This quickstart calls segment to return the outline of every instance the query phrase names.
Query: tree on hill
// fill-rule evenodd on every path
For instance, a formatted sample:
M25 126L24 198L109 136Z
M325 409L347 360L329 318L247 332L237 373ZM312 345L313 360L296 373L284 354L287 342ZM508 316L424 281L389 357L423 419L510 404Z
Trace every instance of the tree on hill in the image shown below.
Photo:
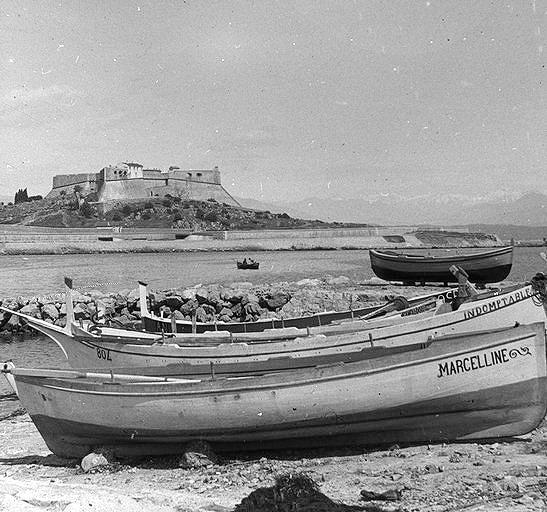
M26 188L24 189L20 189L16 192L14 200L14 204L17 204L29 201L27 189Z

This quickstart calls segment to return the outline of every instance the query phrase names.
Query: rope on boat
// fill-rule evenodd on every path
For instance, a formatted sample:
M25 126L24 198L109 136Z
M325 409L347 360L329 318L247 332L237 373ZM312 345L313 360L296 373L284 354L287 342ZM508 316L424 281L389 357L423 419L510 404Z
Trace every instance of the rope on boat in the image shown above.
M541 307L547 304L547 278L541 271L532 278L530 283L532 287L536 294L532 296L532 301L536 306Z

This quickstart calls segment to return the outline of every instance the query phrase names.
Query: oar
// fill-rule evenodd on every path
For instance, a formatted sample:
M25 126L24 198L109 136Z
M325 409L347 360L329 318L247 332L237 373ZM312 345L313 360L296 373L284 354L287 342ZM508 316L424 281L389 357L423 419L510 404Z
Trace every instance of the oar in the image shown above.
M12 362L6 362L0 371L10 380L8 375L17 376L48 378L71 379L98 379L104 381L142 382L156 382L158 383L165 382L192 383L201 382L197 379L189 379L135 375L107 373L90 372L74 370L41 369L23 368L16 368Z

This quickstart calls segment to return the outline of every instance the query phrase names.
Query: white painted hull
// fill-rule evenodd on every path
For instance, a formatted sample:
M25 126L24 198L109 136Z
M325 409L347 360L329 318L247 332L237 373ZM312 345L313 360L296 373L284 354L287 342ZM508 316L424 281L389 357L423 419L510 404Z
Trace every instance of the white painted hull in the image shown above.
M41 377L38 370L14 370L20 398L51 450L62 457L83 456L98 445L111 447L121 456L170 453L182 450L184 442L203 438L221 449L338 444L379 444L399 442L426 442L504 437L523 434L535 428L545 415L547 397L545 327L543 323L499 331L438 339L426 348L396 355L346 364L240 379L227 379L189 382L125 383L116 381L116 375L105 374L103 378L63 378Z

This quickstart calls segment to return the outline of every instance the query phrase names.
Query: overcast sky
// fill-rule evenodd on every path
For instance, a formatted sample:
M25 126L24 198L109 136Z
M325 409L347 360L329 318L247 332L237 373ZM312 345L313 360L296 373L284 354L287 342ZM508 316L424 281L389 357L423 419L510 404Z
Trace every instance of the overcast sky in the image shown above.
M48 193L54 173L96 172L103 166L122 161L138 161L146 167L220 168L224 186L234 195L266 200L300 199L308 196L353 197L392 193L410 196L426 193L479 195L536 190L547 193L547 138L546 63L547 3L543 1L419 0L387 1L159 0L58 1L3 0L0 5L0 195L10 195L21 187L29 187L29 194Z

